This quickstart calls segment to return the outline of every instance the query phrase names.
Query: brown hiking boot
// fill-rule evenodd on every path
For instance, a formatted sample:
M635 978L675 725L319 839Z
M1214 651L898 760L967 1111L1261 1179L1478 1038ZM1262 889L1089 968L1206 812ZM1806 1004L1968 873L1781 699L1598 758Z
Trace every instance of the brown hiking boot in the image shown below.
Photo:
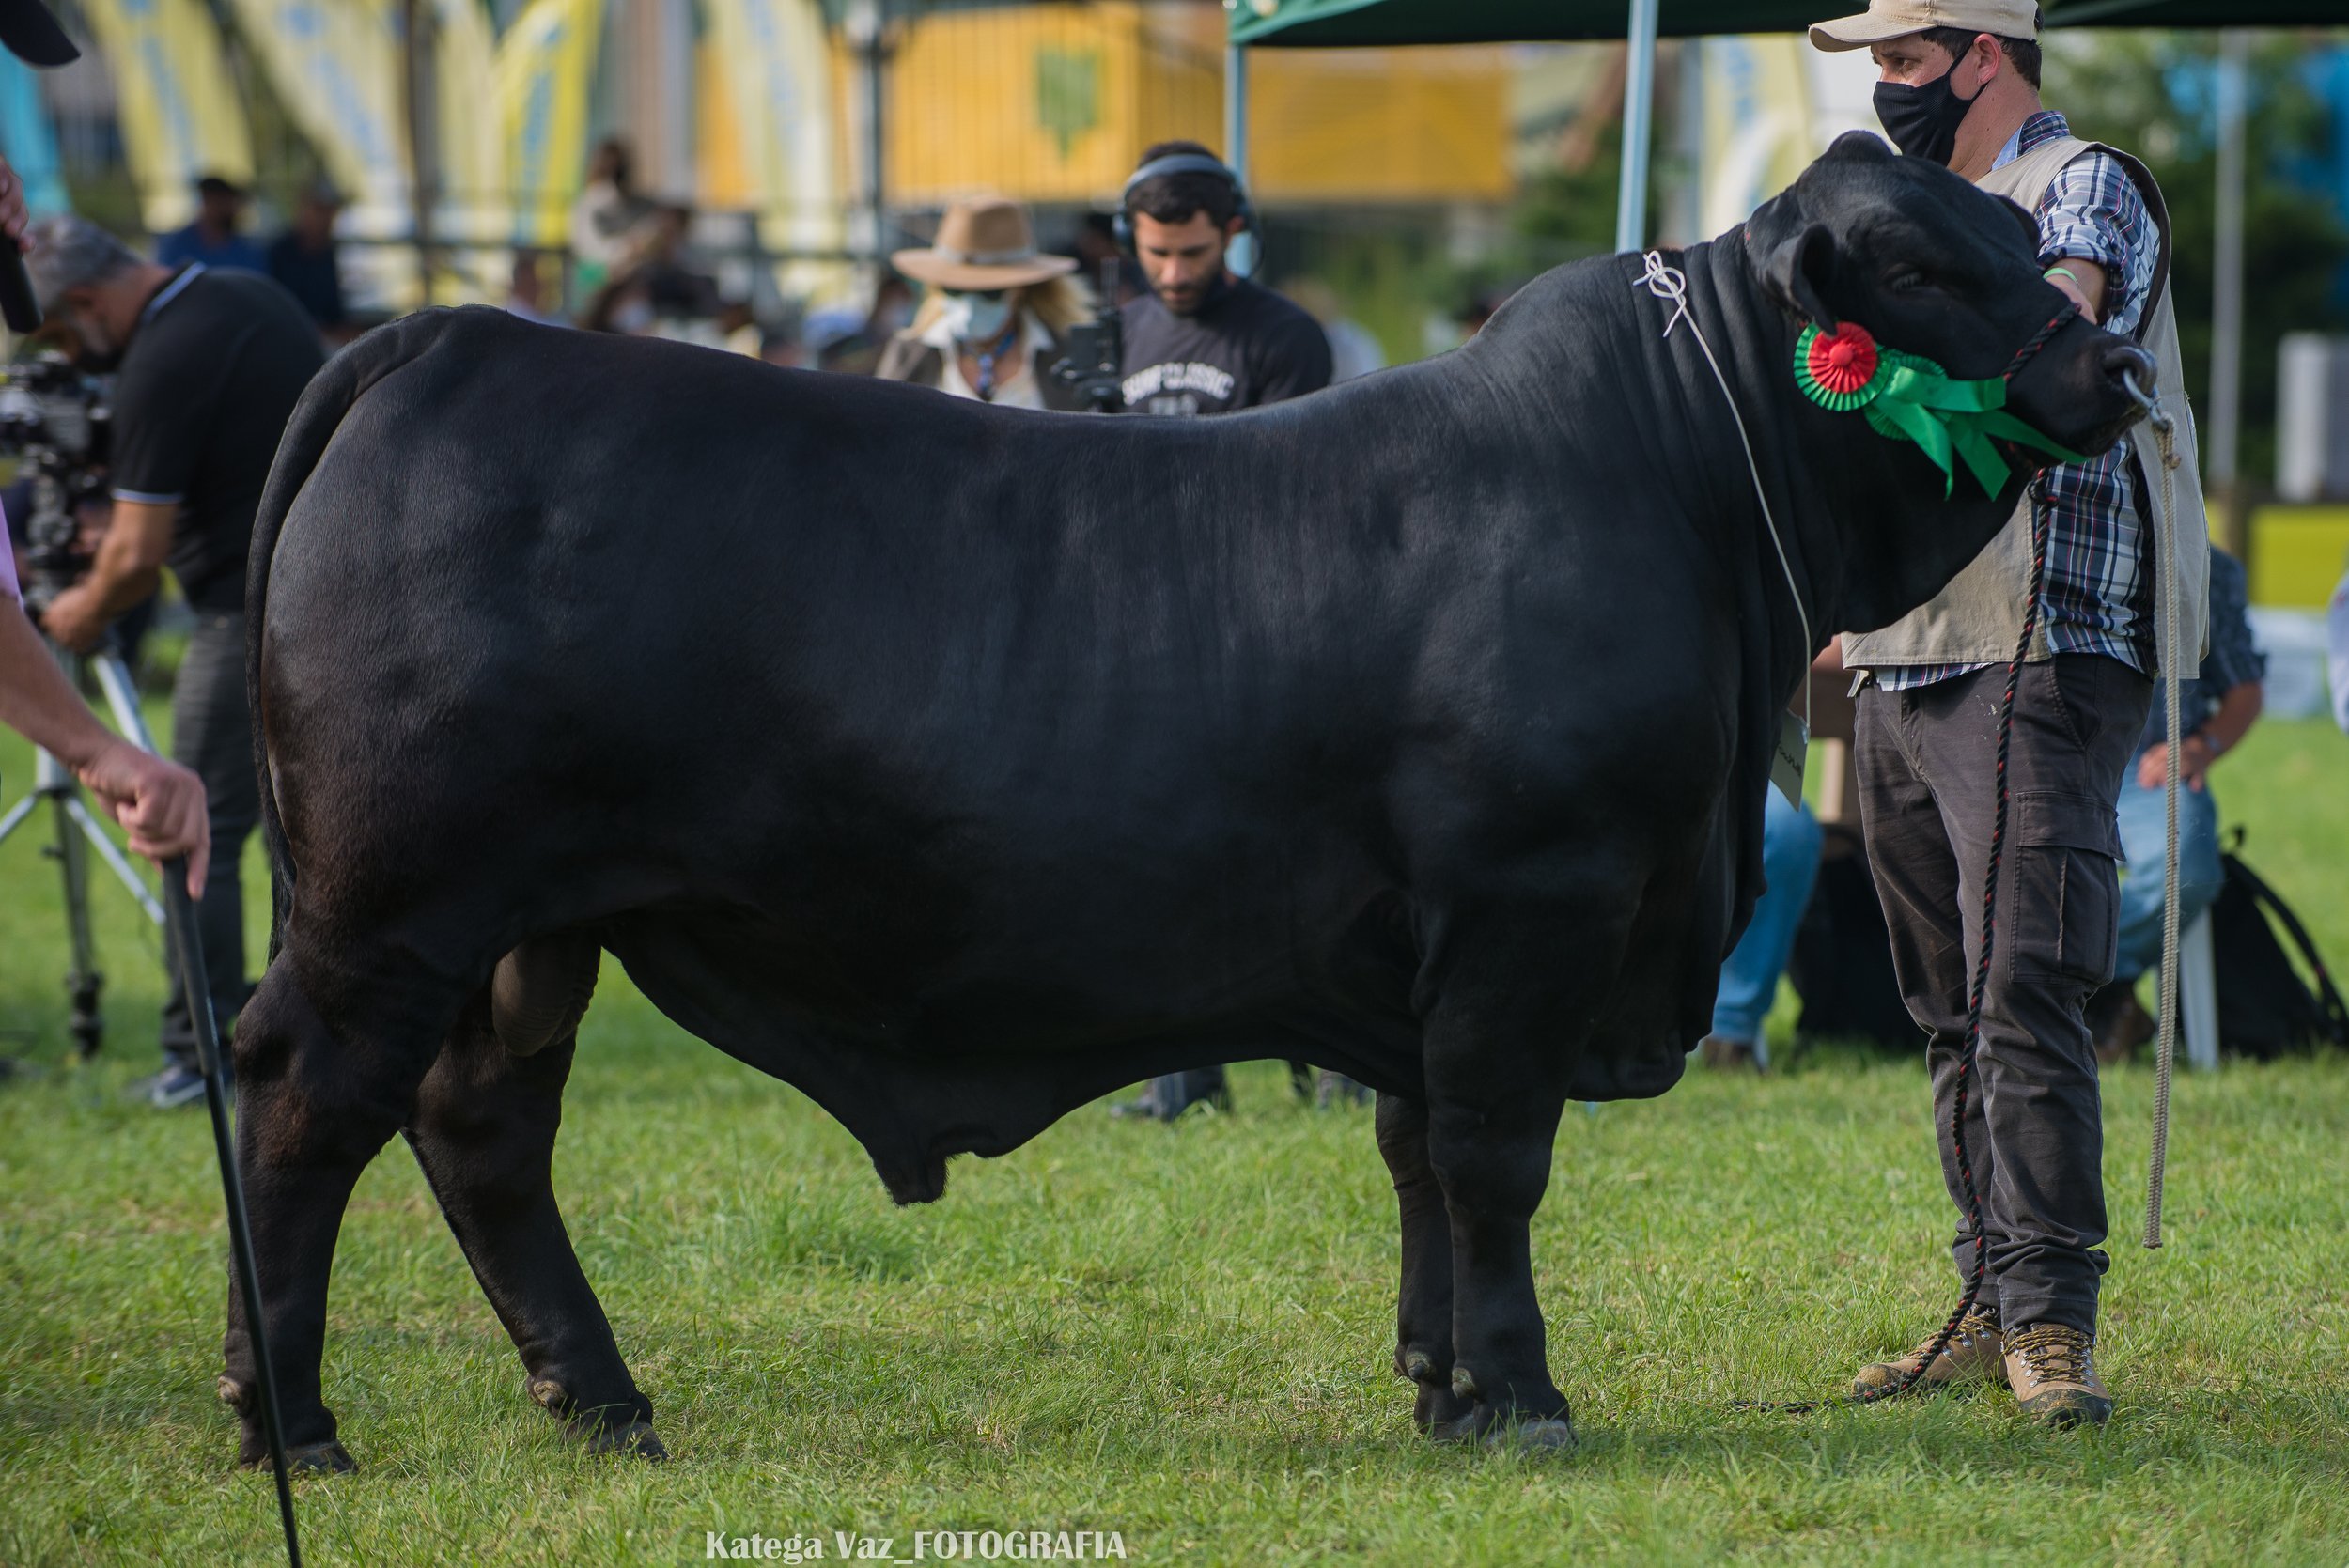
M2112 1403L2092 1364L2093 1335L2061 1324L2039 1324L2015 1332L2005 1340L2004 1371L2024 1412L2051 1426L2102 1425L2109 1416Z
M1996 1309L1977 1308L1963 1319L1956 1333L1909 1391L1926 1392L1964 1381L2004 1381L2001 1329ZM1863 1366L1853 1382L1855 1398L1883 1397L1882 1391L1900 1383L1921 1363L1938 1334L1937 1328L1900 1358Z

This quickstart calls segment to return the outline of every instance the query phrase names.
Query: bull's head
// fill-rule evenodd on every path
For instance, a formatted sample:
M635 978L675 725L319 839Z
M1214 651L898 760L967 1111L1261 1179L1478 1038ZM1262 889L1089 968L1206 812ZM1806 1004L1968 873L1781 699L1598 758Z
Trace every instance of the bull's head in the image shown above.
M1996 379L2067 302L2040 272L2037 226L2029 213L1927 160L1897 156L1874 135L1855 132L1839 138L1788 190L1761 208L1747 225L1747 245L1766 293L1830 334L1842 320L1857 320L1884 344L1937 362L1957 380ZM2007 407L2019 420L2062 445L2092 456L2109 449L2141 412L2122 383L2126 373L2150 391L2155 370L2152 357L2127 340L2075 318L2017 371L2007 389Z

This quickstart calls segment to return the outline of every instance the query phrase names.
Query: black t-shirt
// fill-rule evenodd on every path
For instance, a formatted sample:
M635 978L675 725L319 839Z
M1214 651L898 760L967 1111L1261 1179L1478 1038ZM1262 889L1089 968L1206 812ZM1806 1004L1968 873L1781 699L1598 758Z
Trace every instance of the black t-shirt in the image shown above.
M269 274L297 298L319 328L341 327L348 318L339 276L337 250L332 243L318 252L306 248L298 234L288 232L273 241L267 254Z
M1143 294L1123 306L1124 399L1128 411L1180 415L1215 414L1280 401L1324 388L1331 378L1331 356L1325 334L1309 314L1279 294L1242 278L1223 290L1197 314L1187 317L1169 312L1154 294Z
M192 607L206 611L236 611L243 605L246 559L254 520L278 442L301 392L324 362L317 330L301 304L278 284L257 273L190 266L165 284L149 302L126 348L113 393L110 482L116 499L181 506L168 560Z

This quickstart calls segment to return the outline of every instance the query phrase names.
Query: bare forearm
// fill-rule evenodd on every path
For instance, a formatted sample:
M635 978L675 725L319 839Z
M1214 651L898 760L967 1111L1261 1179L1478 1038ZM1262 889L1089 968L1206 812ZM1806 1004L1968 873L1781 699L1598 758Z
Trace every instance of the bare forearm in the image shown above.
M2200 727L2220 753L2231 751L2248 730L2263 711L2263 700L2262 686L2255 682L2246 682L2231 689L2222 699L2218 707Z
M160 577L160 560L151 558L143 537L129 528L112 528L101 542L86 582L101 618L110 621L137 604L154 591Z
M111 737L70 684L20 607L11 601L0 600L0 721L77 770L86 766Z

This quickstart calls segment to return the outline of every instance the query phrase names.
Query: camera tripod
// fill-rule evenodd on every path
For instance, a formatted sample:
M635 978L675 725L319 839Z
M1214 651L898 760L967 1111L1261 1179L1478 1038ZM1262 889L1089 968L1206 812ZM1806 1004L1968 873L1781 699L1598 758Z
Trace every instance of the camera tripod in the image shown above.
M96 968L89 908L90 853L94 851L159 928L166 923L163 909L126 855L118 848L84 800L80 784L70 769L44 750L37 753L34 788L0 816L0 843L5 841L47 803L52 809L54 841L43 850L60 863L72 967L66 979L70 1001L70 1032L79 1056L86 1060L99 1050L103 1033L100 1003L105 977ZM48 644L70 680L76 683L85 665L96 675L120 734L144 751L156 749L141 717L135 688L121 657L109 646L86 658L60 649Z

